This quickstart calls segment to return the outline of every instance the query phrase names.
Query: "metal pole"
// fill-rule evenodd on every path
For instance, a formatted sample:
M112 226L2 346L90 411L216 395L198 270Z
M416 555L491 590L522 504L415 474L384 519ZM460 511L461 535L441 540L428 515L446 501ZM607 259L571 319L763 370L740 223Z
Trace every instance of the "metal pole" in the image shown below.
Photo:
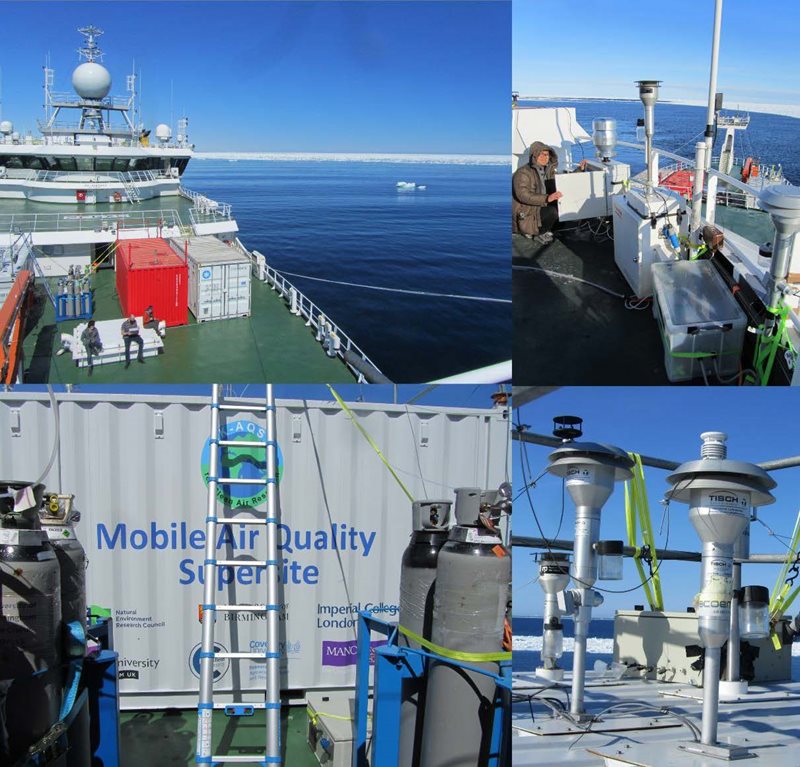
M705 660L703 676L703 698L701 743L713 746L717 741L717 734L719 694L719 680L721 657L721 647L706 647L705 652Z
M201 757L208 757L212 755L211 748L213 701L213 679L214 623L217 611L206 606L215 605L215 567L213 562L216 558L216 522L217 486L219 459L219 408L220 384L212 384L212 391L210 437L208 495L207 500L203 603L206 607L203 611L202 626L202 650L200 658L200 688L198 708L198 729L196 754Z
M560 447L564 441L554 437L526 431L512 430L512 440L549 447ZM671 471L676 469L681 463L651 456L641 455L642 464L647 466ZM798 457L798 465L800 465L800 457Z
M278 541L277 458L276 410L272 384L266 384L267 468L267 557L270 576L267 580L267 645L269 653L267 660L266 729L266 755L271 762L281 764L280 733L280 695L278 590L279 574Z
M740 675L740 657L739 648L740 642L739 609L738 591L741 587L741 564L734 562L733 569L733 595L731 601L731 615L726 668L726 677L729 682L738 682Z
M722 0L715 0L714 28L713 32L708 102L707 115L707 122L705 132L705 144L707 152L703 169L708 170L711 165L711 159L713 144L718 65L722 15Z
M707 151L706 143L702 142L697 142L695 156L695 170L692 203L692 213L690 230L694 231L700 225L702 217L702 201L704 181L705 160Z

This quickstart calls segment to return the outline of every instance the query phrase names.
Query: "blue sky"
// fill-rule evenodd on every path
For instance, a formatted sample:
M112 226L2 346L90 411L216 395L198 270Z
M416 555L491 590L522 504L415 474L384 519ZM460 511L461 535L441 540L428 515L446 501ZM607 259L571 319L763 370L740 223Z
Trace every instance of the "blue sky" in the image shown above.
M513 88L524 95L623 98L638 98L633 81L650 78L663 80L662 98L673 100L707 100L714 8L714 0L675 0L667 4L638 0L619 0L599 4L585 0L513 0ZM796 32L800 14L800 6L793 0L761 0L757 2L726 2L723 7L718 88L726 94L726 104L747 103L800 105L800 93L796 77Z
M361 401L375 403L390 403L395 401L405 403L413 399L419 406L441 406L479 408L492 408L491 396L499 387L491 385L441 385L437 386L417 385L374 385L340 384L335 386L336 391L347 402ZM182 384L178 385L95 386L91 385L73 386L73 392L90 393L97 392L127 394L142 394L211 396L211 384ZM275 385L274 389L276 398L334 401L326 385L293 384L289 385ZM265 397L265 384L225 386L225 396L231 396ZM46 391L46 385L14 385L15 392L36 391ZM56 392L64 391L64 386L58 385L53 387Z
M728 457L754 462L800 454L792 417L800 404L800 393L792 389L674 387L612 388L563 388L520 408L515 415L534 432L551 435L553 416L567 414L584 417L584 439L616 445L624 449L680 462L699 457L700 433L711 429L728 433ZM759 515L777 534L790 536L800 504L800 468L774 472L776 503L759 509ZM699 588L699 563L663 562L660 571L666 609L684 611ZM514 615L541 615L542 593L539 585L530 583L536 576L529 550L514 550ZM547 473L529 494L546 536L555 536L562 506L561 480ZM669 548L699 551L699 540L688 520L688 505L672 502L669 511ZM618 483L601 516L601 538L625 540L623 484ZM659 535L663 508L658 502L665 495L667 471L645 467L645 476L657 545L664 546L666 526ZM521 449L527 449L533 479L545 469L551 449L530 444L525 448L515 441L512 449L515 496L522 490ZM615 610L646 603L642 589L625 595L604 593L605 602L594 614L611 618ZM523 493L514 505L514 533L522 535L538 535L528 499ZM780 565L744 565L743 585L762 585L772 588ZM756 553L779 553L787 551L760 523L752 524L751 552ZM601 588L628 589L640 584L633 561L624 561L624 581L597 583ZM573 538L574 508L567 493L561 538Z
M190 136L199 151L296 151L506 153L508 146L508 87L510 80L510 4L503 2L2 2L3 28L20 34L5 34L1 52L3 116L14 121L17 130L36 129L36 120L42 116L42 66L49 51L58 90L71 91L70 76L78 61L76 50L83 39L75 29L92 23L106 32L99 41L114 82L112 93L122 95L133 58L141 75L143 116L148 127L170 120L170 91L174 94L175 120L184 109L190 119Z

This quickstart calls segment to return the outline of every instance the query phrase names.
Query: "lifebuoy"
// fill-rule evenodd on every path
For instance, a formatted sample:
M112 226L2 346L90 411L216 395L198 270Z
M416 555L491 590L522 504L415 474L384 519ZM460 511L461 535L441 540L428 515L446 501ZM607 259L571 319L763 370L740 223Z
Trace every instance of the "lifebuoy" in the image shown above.
M122 198L121 194L118 192L114 192L113 194L113 198L114 202L121 202Z
M750 177L752 164L752 157L748 157L745 161L744 165L742 169L741 177L742 181L746 183Z

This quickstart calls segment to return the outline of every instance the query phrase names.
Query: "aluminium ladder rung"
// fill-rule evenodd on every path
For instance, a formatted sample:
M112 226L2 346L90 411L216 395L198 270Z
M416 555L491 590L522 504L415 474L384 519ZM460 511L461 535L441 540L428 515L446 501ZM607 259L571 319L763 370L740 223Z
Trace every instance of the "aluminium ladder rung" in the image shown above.
M229 566L233 567L240 566L249 566L259 568L265 568L269 566L277 566L278 562L272 563L266 560L216 560L216 565L221 566Z
M252 525L265 525L269 523L269 520L265 519L250 517L239 517L235 518L216 518L216 524L226 524L231 525L235 524Z
M220 410L239 412L266 412L269 408L264 405L254 405L220 404L218 406Z
M251 652L214 652L213 654L215 658L242 659L249 659L268 660L268 655L264 652L257 653Z
M259 447L264 448L268 447L268 443L263 441L256 441L218 440L216 444L222 447Z
M251 755L211 755L211 764L237 763L244 764L264 764L267 758L266 754L255 754Z
M218 604L213 608L219 612L234 612L238 611L247 612L265 612L269 609L265 604L255 605L257 604L248 605Z
M245 478L222 477L218 477L214 480L218 484L237 485L235 484L246 485L267 485L270 481L267 479Z

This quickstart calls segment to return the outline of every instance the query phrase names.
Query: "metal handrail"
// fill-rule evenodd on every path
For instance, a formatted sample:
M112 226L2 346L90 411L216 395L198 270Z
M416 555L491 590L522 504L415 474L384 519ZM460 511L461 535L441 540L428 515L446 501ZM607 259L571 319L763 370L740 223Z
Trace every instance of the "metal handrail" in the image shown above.
M155 171L149 170L137 170L122 172L117 171L77 170L73 171L31 170L34 175L30 180L41 182L61 182L68 183L76 180L75 176L83 176L79 181L86 182L86 175L95 177L90 183L109 183L116 181L123 183L141 183L173 178L169 171L160 169Z
M137 210L129 212L88 213L84 214L68 213L0 214L0 232L12 232L79 231L95 231L137 228L165 228L180 227L184 226L176 209L162 209L149 211Z
M352 353L377 371L381 372L379 368L357 344L325 313L287 279L272 267L264 263L266 283L280 294L288 303L292 304L292 290L295 296L295 305L299 315L306 320L306 325L313 328L316 332L318 342L324 342L320 320L325 320L330 327L331 333L335 333L342 343L336 353L360 383L365 381L363 373L350 364L345 357L346 352ZM249 252L237 237L234 245L250 259L252 266L258 266L254 255L257 251Z

